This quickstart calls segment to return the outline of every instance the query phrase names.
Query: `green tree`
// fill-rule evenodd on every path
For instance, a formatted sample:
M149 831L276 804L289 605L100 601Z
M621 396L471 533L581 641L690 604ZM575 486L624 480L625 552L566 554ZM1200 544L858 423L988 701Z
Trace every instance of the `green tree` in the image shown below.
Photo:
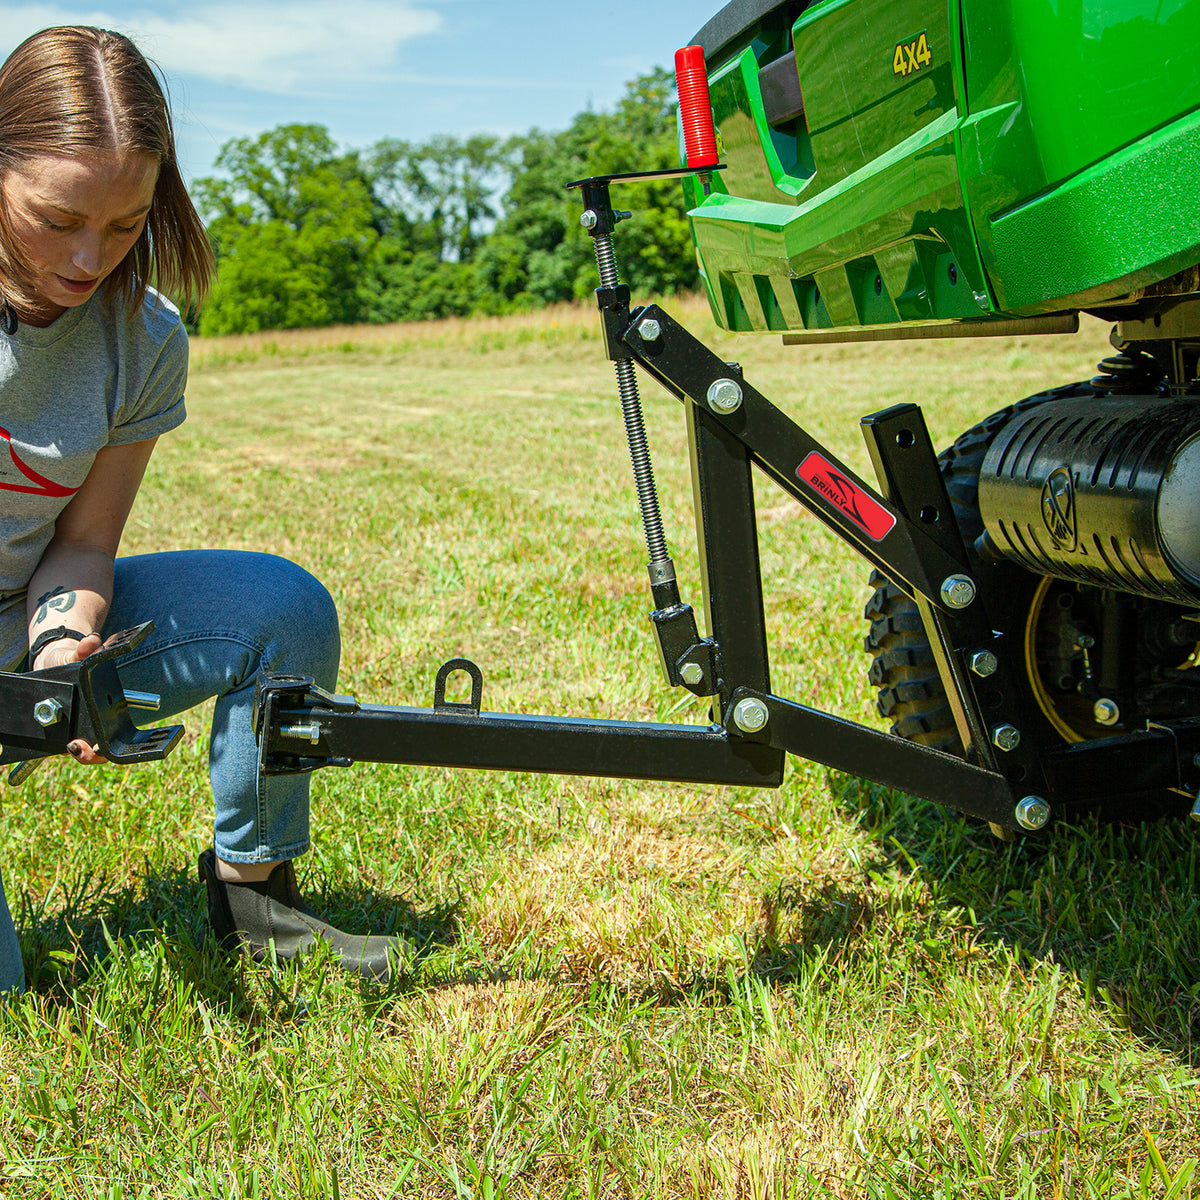
M504 200L504 215L477 257L476 290L478 308L495 312L525 305L586 297L597 284L591 239L579 225L580 193L564 189L565 182L587 176L664 168L678 163L678 140L673 76L659 69L632 81L612 114L580 113L565 132L549 133L538 130L512 140L506 150L514 165L512 182ZM618 186L613 202L634 210L634 219L619 226L616 243L623 278L638 292L670 292L698 285L698 273L678 182L662 181Z
M339 155L326 130L319 126L283 125L254 139L236 139L226 144L215 164L229 176L200 179L195 189L218 259L218 280L200 315L199 330L204 335L356 322L364 315L359 282L378 237L373 196L354 155Z
M375 144L366 156L366 174L386 222L385 232L406 231L414 250L430 250L442 261L466 262L471 259L489 231L496 215L495 197L506 178L501 143L493 136L477 135L463 139L439 135L420 145L389 137Z
M679 161L673 78L660 70L632 81L612 114L582 113L562 132L533 131L502 143L487 134L461 139L441 135L421 144L388 137L364 152L341 153L324 126L294 124L226 143L216 162L220 175L198 181L195 191L216 249L219 279L198 320L202 334L372 321L417 319L473 312L501 313L589 295L597 282L591 240L579 224L580 195L564 188L566 181L592 175L663 168ZM697 270L678 182L621 185L613 199L636 213L616 235L623 277L640 294L695 287Z

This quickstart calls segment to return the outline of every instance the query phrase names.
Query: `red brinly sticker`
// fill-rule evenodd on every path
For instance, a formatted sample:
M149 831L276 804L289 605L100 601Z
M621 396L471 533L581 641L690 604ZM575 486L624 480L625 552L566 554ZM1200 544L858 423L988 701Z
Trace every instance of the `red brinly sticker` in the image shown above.
M832 504L866 533L874 541L881 541L896 524L896 517L817 452L813 451L805 459L796 472L798 478Z

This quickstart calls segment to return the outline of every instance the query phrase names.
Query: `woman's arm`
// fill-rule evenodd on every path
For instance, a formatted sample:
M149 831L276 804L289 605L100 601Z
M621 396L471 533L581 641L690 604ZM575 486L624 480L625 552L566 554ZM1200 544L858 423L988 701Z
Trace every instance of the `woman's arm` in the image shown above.
M88 635L81 641L60 638L44 647L29 669L40 669L80 661L101 646L99 634L112 594L113 564L122 534L156 439L103 448L98 453L84 483L59 516L54 533L30 581L27 600L28 634L31 646L42 632L61 626Z

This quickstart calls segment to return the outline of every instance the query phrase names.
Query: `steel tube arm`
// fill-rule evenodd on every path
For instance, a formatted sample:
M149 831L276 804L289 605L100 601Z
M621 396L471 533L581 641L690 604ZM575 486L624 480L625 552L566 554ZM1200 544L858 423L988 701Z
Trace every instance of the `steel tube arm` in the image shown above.
M657 305L638 309L622 340L643 367L672 392L713 413L751 452L754 462L786 491L894 581L943 609L942 582L952 575L970 574L966 560L953 554L843 464L830 451L789 418ZM740 402L724 414L708 402L709 389L721 379L734 381L741 394ZM653 342L644 341L638 329L648 317L657 323L660 333Z
M1013 829L1019 828L1014 819L1014 793L1008 781L998 773L975 766L954 755L898 737L780 697L740 689L734 693L728 725L735 729L739 703L754 699L765 707L768 719L760 732L749 735L802 758L923 798L939 805Z
M301 678L261 676L256 697L256 719L260 748L260 769L267 774L296 773L328 764L346 765L355 761L379 762L773 787L781 783L784 757L780 750L731 737L721 725L698 726L478 712L467 705L445 705L435 709L359 704L348 697L330 697Z

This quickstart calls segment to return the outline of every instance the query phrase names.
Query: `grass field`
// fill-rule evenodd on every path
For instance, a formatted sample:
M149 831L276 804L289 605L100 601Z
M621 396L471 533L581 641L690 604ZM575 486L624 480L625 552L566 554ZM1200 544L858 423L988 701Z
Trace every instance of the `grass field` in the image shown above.
M210 835L205 713L196 711L184 743L165 765L121 771L54 764L2 798L0 846L32 984L0 1034L0 1196L678 1197L1180 1197L1193 1195L1200 1129L1193 1037L1200 1014L1200 900L1192 825L1059 828L1047 839L1004 845L907 797L795 760L777 792L365 766L315 777L313 853L302 861L302 882L344 927L406 930L424 945L411 977L384 991L345 980L319 955L297 969L264 970L221 956L206 931L193 862ZM343 690L372 702L430 704L437 666L460 654L481 664L487 709L703 722L702 706L663 687L651 651L643 548L612 374L587 308L531 317L235 339L195 344L187 425L162 440L127 533L126 552L216 544L278 552L304 563L330 586L343 617ZM718 334L694 301L679 305L687 324L855 467L868 470L856 418L901 400L919 399L939 446L984 414L1043 387L1087 376L1107 345L1098 324L1074 338L804 350ZM877 724L861 649L866 570L764 480L757 495L776 691ZM680 406L650 385L643 390L666 527L686 598L700 607Z

